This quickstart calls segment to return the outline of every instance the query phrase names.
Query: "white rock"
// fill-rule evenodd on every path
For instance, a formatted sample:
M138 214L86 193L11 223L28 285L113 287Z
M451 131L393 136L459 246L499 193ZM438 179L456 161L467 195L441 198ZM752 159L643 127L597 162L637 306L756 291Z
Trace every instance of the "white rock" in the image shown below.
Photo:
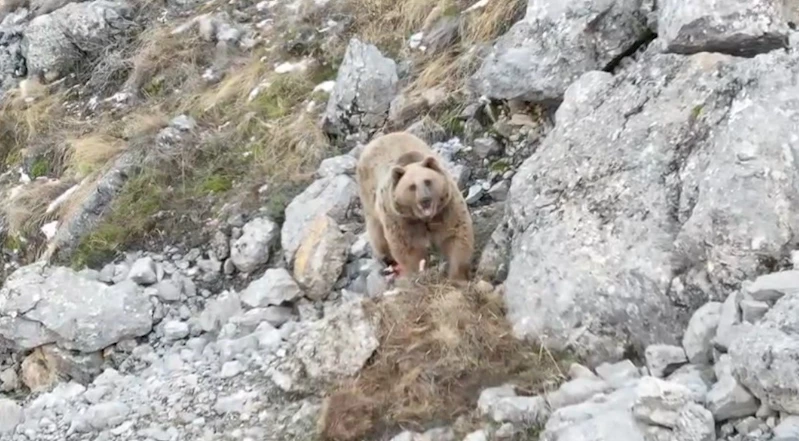
M578 378L565 383L556 391L546 394L546 399L552 409L557 409L582 402L598 394L612 390L612 386L606 382L600 379L582 378Z
M763 275L758 277L754 282L744 285L745 291L755 300L767 302L774 302L778 300L783 296L787 294L794 294L799 293L799 270L790 270Z
M646 364L649 371L652 376L659 378L666 376L681 366L687 363L688 359L683 348L675 346L665 345L650 345L645 351Z
M302 291L289 272L283 268L275 268L273 269L267 269L262 277L254 281L242 292L241 299L244 304L254 308L293 302L302 296Z
M221 369L220 373L220 377L225 379L237 376L242 372L243 372L244 368L239 361L234 360L224 363Z
M763 301L745 299L740 302L743 323L744 322L753 324L759 321L769 310L769 304Z
M12 434L18 425L22 423L23 419L23 410L17 403L10 399L0 398L0 434Z
M637 397L633 409L633 413L638 420L648 424L657 425L672 428L676 426L680 410L691 401L691 390L677 383L668 382L652 377L644 377L638 384L636 391Z
M719 380L708 393L706 400L708 409L712 412L714 418L717 422L721 422L735 418L740 418L755 415L760 405L757 399L737 382L735 378L730 374L726 374L722 376L719 376Z
M799 439L799 416L788 416L781 419L780 423L773 429L774 437L776 438Z
M683 338L682 344L689 361L694 364L706 364L712 362L712 341L715 336L718 327L722 304L718 302L709 302L701 307L694 313L689 322Z
M599 365L596 369L597 374L604 380L614 388L618 388L623 386L631 380L641 377L639 370L629 359L612 364L606 363Z
M179 340L184 338L188 336L189 332L189 327L187 323L180 321L173 321L175 320L165 323L164 328L164 337L169 341Z
M268 261L271 254L271 247L276 243L279 233L278 225L266 218L255 218L243 226L242 230L242 234L239 238L232 241L230 249L230 259L239 271L248 273L254 270Z
M689 403L679 412L674 431L674 441L714 441L716 438L715 421L711 412L698 404L693 403Z
M153 284L157 282L156 267L155 263L151 257L145 257L137 260L132 266L128 274L128 278L137 284L145 286Z

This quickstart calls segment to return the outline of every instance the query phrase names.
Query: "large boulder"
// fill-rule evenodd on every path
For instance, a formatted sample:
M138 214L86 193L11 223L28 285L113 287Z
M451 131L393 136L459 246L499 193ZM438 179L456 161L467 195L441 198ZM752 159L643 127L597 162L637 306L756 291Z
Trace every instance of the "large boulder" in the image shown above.
M398 81L397 66L393 60L383 56L374 45L364 43L354 37L350 42L338 72L336 83L328 102L324 118L324 128L330 133L342 135L363 130L371 133L380 128L386 120L391 102L395 94Z
M732 372L739 382L760 400L773 409L791 414L799 414L799 338L799 294L789 294L780 299L757 325L745 325L745 332L739 332L729 348Z
M151 330L153 322L153 307L144 291L130 280L111 286L86 278L67 268L61 267L50 267L41 262L18 269L10 275L0 293L0 349L27 350L49 343L56 343L62 348L87 352L98 351L123 339L138 337L146 334Z
M358 200L358 191L356 182L352 177L345 175L332 176L334 177L320 179L314 182L292 201L285 210L285 220L282 227L280 237L285 259L289 263L293 262L295 253L310 230L314 220L321 215L326 215L339 224L344 224L351 209Z
M786 16L783 11L783 0L733 0L694 2L688 3L681 0L665 0L658 4L658 26L659 36L665 41L666 47L669 52L688 54L702 52L718 52L744 56L751 56L787 46L789 29Z
M645 53L645 61L615 77L603 72L588 72L569 88L556 115L557 125L540 147L520 168L512 180L507 218L512 234L512 253L505 294L509 318L517 335L542 340L555 349L572 347L593 362L620 358L626 349L640 351L651 343L677 344L691 313L709 300L720 300L746 280L764 271L765 265L787 256L799 224L799 171L792 160L799 147L799 122L790 116L799 110L799 101L787 99L799 90L794 79L799 72L799 60L794 53L776 52L750 59L711 54L685 56Z
M28 70L35 73L40 72L62 75L68 72L75 64L85 60L87 56L98 55L108 45L109 41L119 37L131 23L130 20L132 9L124 0L96 0L84 3L71 3L51 13L38 16L31 21L24 34L23 48Z
M513 99L518 98L534 101L556 101L560 99L567 87L581 75L589 71L604 69L624 54L646 40L651 33L646 24L646 11L642 8L643 0L529 0L526 16L512 27L508 33L499 39L471 80L472 86L478 93L497 99Z

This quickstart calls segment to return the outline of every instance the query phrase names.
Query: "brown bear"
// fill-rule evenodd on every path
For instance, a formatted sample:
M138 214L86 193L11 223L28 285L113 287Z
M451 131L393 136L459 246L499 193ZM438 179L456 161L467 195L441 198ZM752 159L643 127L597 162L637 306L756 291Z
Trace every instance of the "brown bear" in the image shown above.
M439 249L447 260L449 277L454 280L464 281L470 277L474 240L472 220L465 201L453 177L443 166L441 158L421 139L407 132L395 132L377 137L364 147L357 164L356 175L368 233L374 256L388 264L398 263L397 273L414 274L420 270L420 265L428 257L428 249L432 245Z

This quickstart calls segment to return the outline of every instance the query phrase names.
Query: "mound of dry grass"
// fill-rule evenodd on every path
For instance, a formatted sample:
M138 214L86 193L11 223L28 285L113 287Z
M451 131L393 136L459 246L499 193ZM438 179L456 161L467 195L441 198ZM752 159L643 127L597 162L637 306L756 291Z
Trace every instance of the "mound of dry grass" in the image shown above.
M399 428L421 430L430 425L451 422L461 415L469 415L475 408L480 391L485 388L511 382L527 392L536 394L562 380L563 369L552 354L536 345L515 340L505 319L500 293L472 286L460 289L430 279L406 284L397 295L386 297L368 306L369 311L379 318L380 347L373 358L356 379L338 385L328 398L320 421L319 432L325 440L346 441L376 439Z

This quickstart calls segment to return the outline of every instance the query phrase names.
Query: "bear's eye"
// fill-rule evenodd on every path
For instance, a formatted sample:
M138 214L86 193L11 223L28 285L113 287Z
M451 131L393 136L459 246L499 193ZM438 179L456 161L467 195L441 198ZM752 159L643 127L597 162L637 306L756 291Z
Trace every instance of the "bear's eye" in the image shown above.
M430 179L426 179L424 180L424 184L426 187L430 187L432 185L432 181Z
M416 191L416 184L411 184L409 187L410 191Z

